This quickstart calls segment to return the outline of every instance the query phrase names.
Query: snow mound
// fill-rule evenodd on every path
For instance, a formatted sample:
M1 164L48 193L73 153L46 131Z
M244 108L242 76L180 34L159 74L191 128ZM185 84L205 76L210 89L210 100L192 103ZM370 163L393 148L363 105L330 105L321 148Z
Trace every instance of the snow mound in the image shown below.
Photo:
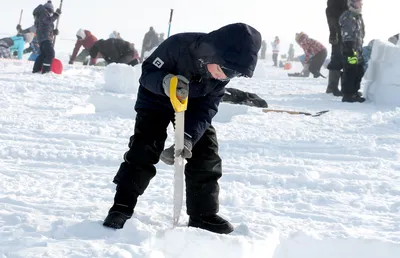
M110 112L123 117L130 118L134 118L135 116L134 106L136 101L135 97L129 94L128 95L122 94L118 94L106 92L100 92L90 96L88 102L94 105L96 114L97 113Z
M247 236L223 235L214 234L206 231L188 228L176 228L178 229L168 230L159 234L151 240L151 249L153 250L149 256L149 258L178 258L182 257L199 258L220 258L224 257L235 258L249 257L254 258L271 258L279 242L279 238L277 232L271 231L269 236L263 239L251 238Z
M246 114L248 111L249 106L242 105L238 105L226 103L220 103L218 110L218 112L214 118L213 117L213 122L226 123L227 123L231 122L233 117L239 115Z
M104 90L111 92L118 93L129 93L136 94L139 83L138 83L140 72L140 66L138 65L134 67L124 64L116 64L114 63L107 66L104 71L104 80L105 78Z
M378 40L375 40L372 51L369 66L364 77L366 84L364 91L364 95L373 102L378 105L395 106L400 106L400 80L397 72L400 70L400 46Z

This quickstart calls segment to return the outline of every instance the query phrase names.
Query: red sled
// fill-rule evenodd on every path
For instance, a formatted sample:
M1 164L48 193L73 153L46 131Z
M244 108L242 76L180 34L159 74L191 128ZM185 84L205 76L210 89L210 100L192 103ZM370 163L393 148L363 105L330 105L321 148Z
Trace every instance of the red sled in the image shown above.
M58 59L54 58L52 62L51 69L52 72L56 74L62 74L63 69L63 65L61 61ZM43 68L42 69L43 71Z

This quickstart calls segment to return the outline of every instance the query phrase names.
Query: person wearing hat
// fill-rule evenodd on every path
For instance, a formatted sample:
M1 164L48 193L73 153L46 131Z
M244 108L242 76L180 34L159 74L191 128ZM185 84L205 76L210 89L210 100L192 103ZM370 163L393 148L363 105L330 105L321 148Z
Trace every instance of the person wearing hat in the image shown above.
M53 60L55 56L55 53L53 44L55 28L54 27L54 22L58 19L61 14L61 10L57 9L54 13L54 7L51 1L48 1L46 4L37 6L33 12L35 19L34 25L36 29L36 33L37 37L40 47L40 55L36 58L33 69L32 73L47 73L51 71L51 65Z
M98 40L89 30L79 29L76 34L77 40L75 44L72 55L70 57L69 64L71 64L72 65L75 61L80 62L84 62L86 58L90 55L90 50L97 41ZM92 58L90 64L93 65L96 63L96 58ZM83 46L83 47L84 48L78 56L79 49Z
M303 71L300 73L307 76L304 77L309 77L309 73L313 74L313 77L316 78L322 76L320 71L325 60L327 56L327 50L325 46L321 43L315 39L311 38L304 32L299 32L301 33L296 33L295 38L296 43L303 49L305 54L305 58L303 66Z
M25 45L25 43L31 43L33 39L34 35L33 33L24 33L26 34L0 39L0 58L4 58L8 59L11 58L11 53L16 52L17 57L18 59L22 59Z
M127 220L132 217L139 196L143 194L152 179L156 174L155 164L159 162L167 136L167 128L170 122L174 120L174 111L170 99L170 80L176 75L178 79L177 98L181 100L188 98L188 105L185 114L185 148L175 154L186 159L187 163L185 167L186 195L186 204L189 221L188 226L210 231L215 233L228 234L234 230L233 225L219 215L219 186L218 181L222 174L222 162L218 152L218 143L215 129L212 125L213 117L217 114L219 104L224 95L226 85L235 77L252 77L257 63L258 53L261 47L261 35L255 28L243 23L233 23L225 26L209 33L184 33L176 34L166 39L142 64L142 70L135 108L137 113L134 134L130 139L129 150L125 153L124 158L113 181L117 186L113 204L103 224L104 226L117 229L122 228Z

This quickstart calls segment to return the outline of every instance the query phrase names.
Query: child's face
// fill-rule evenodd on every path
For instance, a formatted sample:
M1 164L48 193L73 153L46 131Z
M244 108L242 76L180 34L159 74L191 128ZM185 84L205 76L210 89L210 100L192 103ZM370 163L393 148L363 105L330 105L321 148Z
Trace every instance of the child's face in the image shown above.
M361 9L363 5L363 4L362 0L355 0L353 1L354 5L354 8L359 9Z

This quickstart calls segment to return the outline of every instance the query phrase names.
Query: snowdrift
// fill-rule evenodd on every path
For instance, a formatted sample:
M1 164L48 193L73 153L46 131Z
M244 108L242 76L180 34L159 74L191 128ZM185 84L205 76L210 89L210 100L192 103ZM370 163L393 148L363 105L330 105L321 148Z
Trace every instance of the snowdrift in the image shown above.
M370 100L378 105L383 105L393 107L400 106L400 79L399 75L400 67L400 46L378 40L375 40L372 51L369 66L364 77L365 84L364 93L368 100Z

